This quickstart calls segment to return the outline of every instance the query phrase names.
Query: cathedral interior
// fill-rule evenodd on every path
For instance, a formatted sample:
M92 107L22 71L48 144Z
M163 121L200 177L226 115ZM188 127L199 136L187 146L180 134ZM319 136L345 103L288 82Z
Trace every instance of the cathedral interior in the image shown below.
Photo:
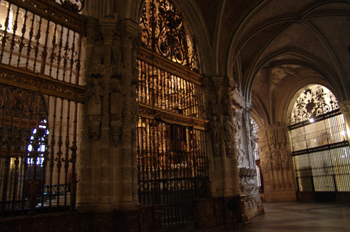
M235 224L242 226L249 224L253 218L264 213L264 202L325 202L350 203L350 152L349 148L350 118L350 0L248 0L90 0L0 0L0 231L171 231L195 229L201 230Z

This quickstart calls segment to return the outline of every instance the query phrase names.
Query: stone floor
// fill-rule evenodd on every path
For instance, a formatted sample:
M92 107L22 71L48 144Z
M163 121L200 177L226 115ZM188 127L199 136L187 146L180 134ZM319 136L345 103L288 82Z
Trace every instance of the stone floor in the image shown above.
M236 232L263 232L267 231L278 232L310 232L314 231L323 232L350 232L350 205L330 203L299 203L295 202L291 203L264 203L265 213L253 219L251 224L244 228L236 229ZM214 232L229 232L234 231L232 226L229 228L218 228L207 231Z

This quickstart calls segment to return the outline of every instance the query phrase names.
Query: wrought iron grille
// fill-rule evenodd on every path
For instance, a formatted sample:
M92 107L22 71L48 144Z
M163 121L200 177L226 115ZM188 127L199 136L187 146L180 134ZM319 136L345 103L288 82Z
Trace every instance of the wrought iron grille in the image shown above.
M316 149L322 147L327 147L332 145L341 143L345 142L345 146L347 142L347 134L344 119L342 113L324 120L308 124L308 125L291 130L290 131L291 143L294 155L306 153L308 149Z
M317 117L339 109L338 103L332 92L323 86L317 85L313 85L306 88L298 97L294 105L292 112L291 112L289 125L292 125L310 120L314 120Z
M335 192L350 192L350 169L349 144L343 115L341 113L337 101L329 90L321 86L314 85L306 88L298 98L295 104L291 119L290 133L291 143L293 151L293 160L295 171L298 191L303 192L314 192L316 197L335 201Z
M297 182L299 191L303 192L307 191L322 192L350 192L350 153L349 146L334 149L311 153L293 157Z
M142 40L143 46L153 50L154 51L172 61L188 67L194 71L198 71L198 58L195 39L191 39L185 27L182 14L178 12L174 4L167 0L146 0L145 5L143 9L140 26L142 27Z
M152 119L141 118L138 124L137 135L138 163L139 192L140 204L147 205L164 204L165 208L163 214L163 227L185 226L193 221L193 199L203 198L208 196L208 160L205 147L205 132L194 128L161 121Z
M139 200L142 205L155 205L160 204L164 205L163 216L163 228L185 227L192 224L194 220L194 199L208 197L208 188L209 174L208 159L206 151L206 122L203 106L202 77L195 72L198 68L196 44L188 35L185 28L182 15L176 9L173 3L167 0L146 0L141 20L143 46L140 50L138 57L139 84L137 101L140 107L140 117L137 129L138 169L139 187Z
M17 0L1 1L0 14L0 148L0 170L1 216L9 216L50 212L57 212L75 209L76 182L77 128L78 107L83 100L85 88L79 86L81 37L85 34L85 18L76 13L84 5L84 1L70 4L68 0L63 2L64 8L53 1L30 0L26 1ZM61 190L56 191L59 185Z
M192 117L200 118L204 118L203 107L203 96L201 87L199 83L193 83L194 79L191 81L179 76L173 74L142 60L138 60L138 68L140 73L138 93L138 102L155 107L156 108Z
M156 61L161 57L156 57L153 63L157 63L157 66L150 64L147 58L148 51L141 49L138 62L139 77L138 100L140 107L140 118L138 124L137 135L139 189L139 200L142 205L150 205L163 204L165 207L163 211L163 228L183 227L192 223L194 210L193 205L194 199L202 198L208 195L209 170L205 142L205 126L207 122L204 118L202 92L198 76L194 75L191 82L189 76L183 75L180 68L176 66L179 75L174 75L174 70L165 71L165 67Z

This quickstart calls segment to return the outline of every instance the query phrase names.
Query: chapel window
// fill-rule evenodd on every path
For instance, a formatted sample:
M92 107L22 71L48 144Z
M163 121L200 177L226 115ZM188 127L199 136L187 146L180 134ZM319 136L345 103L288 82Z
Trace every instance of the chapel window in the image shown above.
M298 192L311 192L320 193L328 192L333 193L327 198L335 200L334 192L339 192L350 191L350 168L349 145L346 132L344 118L340 111L337 99L331 91L325 87L320 85L309 85L302 89L296 97L293 108L290 115L289 122L290 135L294 165L297 182Z

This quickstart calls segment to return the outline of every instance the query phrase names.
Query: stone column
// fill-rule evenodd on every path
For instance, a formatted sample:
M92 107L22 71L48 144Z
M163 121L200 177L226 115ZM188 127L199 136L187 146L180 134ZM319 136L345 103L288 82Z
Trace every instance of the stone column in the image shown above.
M343 100L345 101L338 102L340 109L344 117L344 119L346 127L347 138L350 143L350 100Z
M92 125L90 125L90 120L88 116L89 107L88 104L84 104L80 109L78 124L79 135L78 139L78 144L79 149L77 159L77 174L78 178L77 199L77 209L84 210L88 211L94 209L94 205L92 190L92 176L93 170L92 153L91 151L92 147L90 135L90 129ZM91 67L93 62L92 58L94 55L94 49L96 41L96 37L98 33L98 29L99 25L97 20L89 18L87 21L87 37L83 39L82 78L83 84L88 88L92 88L92 84L90 78L92 71ZM98 118L98 115L95 117Z
M137 74L136 69L136 55L139 47L140 35L140 27L135 23L129 20L125 20L120 23L116 18L107 17L99 20L88 19L89 29L94 28L84 42L84 50L85 54L83 78L87 87L86 100L81 113L80 135L79 172L78 176L79 182L78 191L78 207L82 210L89 210L110 211L114 209L134 207L137 202L137 184L136 139L136 126L139 111L136 99Z
M122 35L122 56L124 71L122 75L121 82L123 87L122 94L124 98L124 106L122 123L123 123L122 129L120 163L120 208L128 208L134 206L135 196L133 192L135 189L134 183L136 183L135 177L136 159L136 150L131 145L136 145L135 135L136 128L135 127L138 117L138 110L135 95L136 91L135 82L135 74L132 72L135 67L136 59L133 48L135 43L135 39L140 39L140 27L136 23L129 20L125 20L121 23ZM131 92L135 90L135 94Z
M237 128L235 128L234 119L234 114L231 103L231 96L230 92L232 87L228 77L212 77L209 83L210 87L208 98L208 118L210 122L209 127L210 135L212 143L212 148L213 160L211 168L213 177L211 177L212 181L212 195L216 197L227 197L238 196L240 195L238 166L236 150L236 141L235 137Z

